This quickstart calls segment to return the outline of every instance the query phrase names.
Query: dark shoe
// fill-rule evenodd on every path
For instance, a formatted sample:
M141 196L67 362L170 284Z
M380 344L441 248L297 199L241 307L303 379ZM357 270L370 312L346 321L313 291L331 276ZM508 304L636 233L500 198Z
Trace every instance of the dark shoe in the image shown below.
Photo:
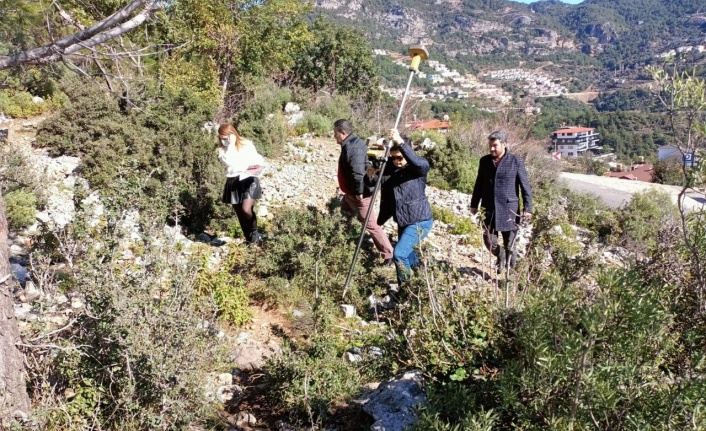
M394 262L392 258L387 258L389 259L384 259L382 266L388 266L393 264Z
M258 245L261 243L262 239L262 234L256 231L251 234L250 239L248 242L250 244L254 245Z
M506 255L505 250L501 249L498 255L497 268L497 272L498 274L502 273L505 269L506 263Z

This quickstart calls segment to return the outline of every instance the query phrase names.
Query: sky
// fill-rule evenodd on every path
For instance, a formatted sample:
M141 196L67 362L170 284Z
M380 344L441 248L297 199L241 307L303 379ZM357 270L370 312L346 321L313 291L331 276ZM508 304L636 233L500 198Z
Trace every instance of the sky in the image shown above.
M584 0L561 0L562 2L570 4L577 4L582 2ZM527 3L525 4L532 3L537 1L539 0L512 0L522 3Z

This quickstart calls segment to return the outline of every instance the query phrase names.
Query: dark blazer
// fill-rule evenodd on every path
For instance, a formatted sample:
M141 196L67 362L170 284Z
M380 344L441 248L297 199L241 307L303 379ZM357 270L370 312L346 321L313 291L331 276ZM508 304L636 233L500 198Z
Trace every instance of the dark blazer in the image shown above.
M369 196L372 194L370 189L365 186L364 180L368 164L367 153L367 147L364 141L352 133L341 143L341 152L339 157L338 166L339 173L342 177L348 190L355 195L360 195Z
M496 168L491 155L484 156L480 159L478 173L474 187L471 202L471 208L479 208L479 202L485 210L484 224L498 231L507 231L516 230L520 220L520 208L519 195L522 194L523 212L532 213L532 195L525 167L523 161L506 149L506 153Z
M407 165L399 170L390 160L386 165L382 175L380 213L377 220L377 225L383 225L391 216L400 227L405 227L422 221L431 220L433 217L430 205L426 197L425 191L427 174L430 168L428 161L416 154L409 143L404 143L399 149L407 161ZM369 185L374 186L378 176L367 179Z

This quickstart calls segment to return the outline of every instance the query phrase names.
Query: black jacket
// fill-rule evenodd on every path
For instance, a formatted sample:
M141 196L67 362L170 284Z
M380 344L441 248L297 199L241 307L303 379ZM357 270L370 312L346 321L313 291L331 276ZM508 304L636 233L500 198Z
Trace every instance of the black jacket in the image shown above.
M364 141L351 133L341 144L341 152L339 157L338 166L339 175L342 176L344 182L349 191L355 195L371 196L372 192L365 184L365 177L368 164L367 153L367 147Z
M409 143L405 143L400 147L400 151L407 161L407 165L399 170L389 160L382 175L380 213L377 221L377 225L382 225L392 216L399 227L405 227L422 221L431 220L433 217L430 205L425 194L426 176L430 168L428 161L416 154ZM374 186L377 176L368 180L368 183Z
M519 222L520 210L519 197L521 193L523 202L523 212L532 213L532 194L524 164L520 158L512 154L506 148L506 153L496 168L491 155L484 156L480 159L478 173L474 187L471 202L471 208L478 208L479 202L485 210L484 223L498 231L507 231L516 230Z

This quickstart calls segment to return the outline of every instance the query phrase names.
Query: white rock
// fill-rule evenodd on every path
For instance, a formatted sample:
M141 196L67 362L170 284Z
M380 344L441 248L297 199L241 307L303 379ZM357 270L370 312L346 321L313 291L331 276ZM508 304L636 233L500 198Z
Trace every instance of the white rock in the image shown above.
M43 295L41 290L39 290L31 280L27 280L25 284L24 295L26 302L34 302L41 299Z
M357 363L362 362L362 358L361 355L354 353L350 352L346 352L346 360L349 362L353 363Z
M251 336L251 334L247 332L243 332L239 334L238 335L235 342L237 343L235 344L241 344L246 342Z
M222 386L228 386L233 384L233 375L230 373L219 373L217 377L218 384Z
M288 102L285 106L284 111L285 109L285 113L292 113L299 112L301 108L300 107L298 104L292 102Z
M230 401L237 402L243 395L243 391L239 386L235 385L227 385L217 388L215 395L218 400L223 403L232 402Z
M356 310L354 306L352 305L346 304L342 304L341 307L344 313L344 317L347 318L352 318L356 317Z
M44 224L48 224L51 220L49 214L45 211L41 211L36 214L35 217L37 221Z
M32 99L33 103L37 104L44 103L44 99L42 97L38 96L34 96Z
M23 304L14 304L14 307L15 315L18 320L23 320L21 321L27 320L27 316L31 313L32 307L31 305L26 303L21 303Z
M71 308L74 309L81 309L85 307L85 304L81 298L75 297L71 299Z

